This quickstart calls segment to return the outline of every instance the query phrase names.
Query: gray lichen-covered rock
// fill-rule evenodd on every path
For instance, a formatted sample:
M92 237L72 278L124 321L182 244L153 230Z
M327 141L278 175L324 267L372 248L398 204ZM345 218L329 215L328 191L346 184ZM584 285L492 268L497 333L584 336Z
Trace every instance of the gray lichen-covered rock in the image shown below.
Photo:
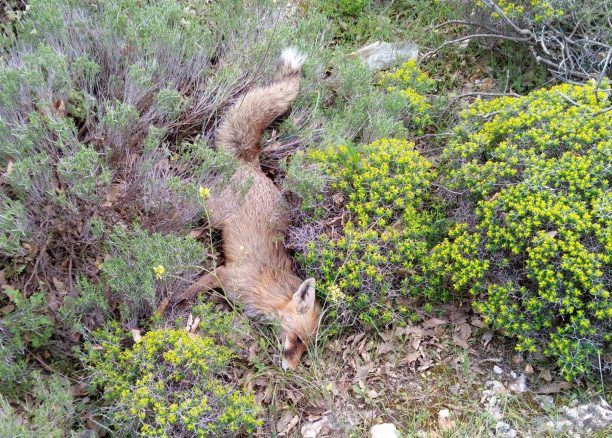
M585 432L589 432L602 429L608 426L612 425L612 410L609 405L605 400L602 399L598 402L593 402L577 406L572 408L566 407L563 410L565 417L571 421L575 429L582 430Z
M502 421L498 421L496 425L495 430L495 435L499 437L506 438L515 438L517 435L517 431L510 426L509 424Z
M553 397L552 397L548 395L535 395L534 398L535 400L539 405L542 409L547 410L554 409L555 405Z
M601 399L597 402L592 402L572 407L565 407L561 408L561 416L556 419L549 419L544 421L539 429L539 433L563 433L572 432L580 435L585 434L589 434L595 431L603 429L612 425L612 410L609 405L605 400Z
M357 56L372 70L376 71L386 69L410 59L416 59L418 56L418 49L417 45L411 42L401 42L391 43L378 41L361 48L351 54Z

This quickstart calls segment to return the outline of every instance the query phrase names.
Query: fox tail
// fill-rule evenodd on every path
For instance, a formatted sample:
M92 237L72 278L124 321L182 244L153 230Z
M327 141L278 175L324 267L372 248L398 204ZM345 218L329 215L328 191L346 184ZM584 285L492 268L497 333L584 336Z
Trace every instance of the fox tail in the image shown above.
M233 151L237 157L247 162L251 162L257 159L260 151L259 142L264 130L277 118L287 112L299 93L302 67L307 57L292 47L284 49L280 55L273 82L267 86L254 88L241 97L227 112L217 131L217 144L222 147L226 147Z

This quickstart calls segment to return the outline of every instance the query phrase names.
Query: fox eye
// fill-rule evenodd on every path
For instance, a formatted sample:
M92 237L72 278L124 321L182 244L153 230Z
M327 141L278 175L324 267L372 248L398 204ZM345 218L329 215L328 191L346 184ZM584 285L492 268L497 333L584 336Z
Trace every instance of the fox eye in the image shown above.
M298 336L296 336L296 341L298 345L301 345L303 343L302 339Z

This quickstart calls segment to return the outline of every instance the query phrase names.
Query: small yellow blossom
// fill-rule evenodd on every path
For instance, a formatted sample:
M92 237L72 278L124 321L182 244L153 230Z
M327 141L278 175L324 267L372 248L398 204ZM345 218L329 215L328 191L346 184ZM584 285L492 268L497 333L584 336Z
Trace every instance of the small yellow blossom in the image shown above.
M209 188L207 188L200 186L199 189L199 196L204 200L205 200L209 198L211 193Z
M161 279L165 276L166 272L166 270L164 266L160 264L160 265L154 267L153 270L156 277L156 278Z

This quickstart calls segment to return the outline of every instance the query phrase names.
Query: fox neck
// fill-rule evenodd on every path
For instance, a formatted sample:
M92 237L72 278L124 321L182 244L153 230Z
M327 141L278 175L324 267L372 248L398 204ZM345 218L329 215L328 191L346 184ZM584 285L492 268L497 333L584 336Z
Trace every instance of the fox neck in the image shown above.
M254 299L251 303L252 307L262 314L269 315L281 318L292 302L293 293L299 288L300 282L293 273L284 272L273 269L262 269L260 277L253 286L253 291L251 295Z

